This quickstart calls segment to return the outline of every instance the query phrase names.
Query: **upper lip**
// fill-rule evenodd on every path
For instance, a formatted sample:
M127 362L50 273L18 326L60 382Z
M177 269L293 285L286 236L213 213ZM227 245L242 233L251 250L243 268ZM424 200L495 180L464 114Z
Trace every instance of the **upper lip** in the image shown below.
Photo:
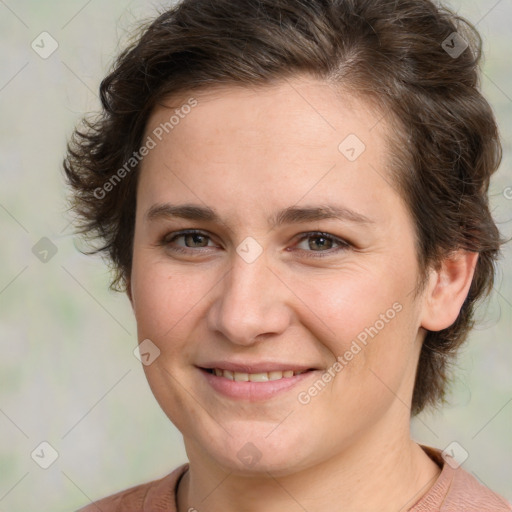
M229 371L243 373L263 373L275 371L287 371L291 370L296 372L317 369L309 365L278 362L266 362L262 361L249 363L242 363L226 361L213 361L199 365L198 366L199 368L206 369L212 369L216 368Z

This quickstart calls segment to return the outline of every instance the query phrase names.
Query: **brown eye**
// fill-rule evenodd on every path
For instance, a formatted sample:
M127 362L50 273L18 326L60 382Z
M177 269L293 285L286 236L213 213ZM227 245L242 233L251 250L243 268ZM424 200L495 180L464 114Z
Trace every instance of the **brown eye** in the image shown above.
M171 251L192 253L199 251L194 251L194 249L200 249L212 247L209 243L211 240L211 236L199 231L184 231L180 232L170 233L161 238L158 245L162 246ZM178 240L182 240L182 242L178 242Z
M320 253L327 253L326 256L342 251L346 250L350 247L349 243L335 236L324 233L307 233L300 238L298 245L303 244L307 245L300 248L299 246L299 250L309 253L315 252L320 254L315 255L311 254L306 255L315 257L320 256L320 257L325 255Z
M190 234L182 235L175 238L183 238L187 247L204 247L208 245L208 237L201 234L197 234Z
M329 238L321 236L314 236L308 238L309 242L308 243L308 247L312 250L331 249L333 244L333 240Z

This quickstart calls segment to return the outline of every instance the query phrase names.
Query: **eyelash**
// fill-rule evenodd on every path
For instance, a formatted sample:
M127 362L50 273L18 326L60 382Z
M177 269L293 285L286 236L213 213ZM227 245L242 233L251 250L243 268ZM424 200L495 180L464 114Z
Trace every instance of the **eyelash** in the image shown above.
M310 251L298 249L306 254L306 257L319 258L330 256L341 251L345 251L351 247L351 244L344 240L324 232L309 232L301 234L297 242L297 244L309 238L324 238L338 244L340 247L331 249L324 251ZM197 252L197 249L205 249L208 247L202 248L170 247L170 244L179 238L189 235L198 234L211 240L211 236L202 231L196 230L185 230L180 232L170 233L163 236L156 245L165 247L174 252L189 254L192 252Z

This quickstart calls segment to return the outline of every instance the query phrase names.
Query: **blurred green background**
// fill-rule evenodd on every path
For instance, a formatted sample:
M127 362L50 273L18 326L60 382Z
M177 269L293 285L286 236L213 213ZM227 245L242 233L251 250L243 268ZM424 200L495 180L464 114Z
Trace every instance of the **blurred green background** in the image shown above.
M68 136L84 113L98 109L98 84L134 26L169 3L136 1L0 1L0 230L3 243L0 259L0 512L26 512L31 510L60 512L74 510L99 497L164 475L186 460L180 433L162 413L150 391L138 360L132 355L136 344L136 327L127 297L108 291L109 271L99 257L85 257L77 249L65 208L66 193L60 168ZM511 248L507 245L490 302L478 313L483 319L460 355L449 405L436 414L423 414L413 422L412 433L417 441L444 449L455 440L470 454L462 467L512 502L512 297ZM492 182L491 197L494 214L505 236L511 235L512 195L505 192L512 185L511 158L512 126L512 70L510 65L512 1L487 2L483 0L458 0L449 5L478 26L484 40L485 57L481 88L492 104L501 128L505 152L501 171ZM32 459L38 459L43 441L51 443L59 457L45 470ZM44 59L30 46L42 32L48 32L42 53L58 47L50 57Z

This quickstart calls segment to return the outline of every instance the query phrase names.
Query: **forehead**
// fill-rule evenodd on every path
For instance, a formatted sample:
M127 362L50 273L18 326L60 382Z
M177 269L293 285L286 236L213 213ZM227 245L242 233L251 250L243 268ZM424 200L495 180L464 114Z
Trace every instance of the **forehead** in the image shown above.
M389 183L384 177L388 160L387 125L381 113L373 104L318 80L301 77L279 81L269 86L247 87L228 85L168 97L155 108L148 121L145 136L153 138L156 144L141 164L140 188L143 192L145 202L164 202L168 195L206 202L221 203L226 207L244 200L250 205L261 208L286 207L304 197L315 201L320 195L335 201L341 192L351 201L376 198Z
M249 145L258 140L276 144L291 142L302 143L316 147L329 145L341 136L347 128L357 131L362 136L381 123L383 117L375 102L367 98L358 97L339 86L335 87L329 83L306 76L298 76L279 80L271 84L255 86L232 84L224 84L169 96L161 101L153 110L147 124L146 133L150 132L169 121L173 114L182 114L174 120L172 130L165 130L164 137L172 131L177 145L182 138L210 143L211 136L230 138L232 131L243 132ZM197 104L192 108L187 108L193 100Z

